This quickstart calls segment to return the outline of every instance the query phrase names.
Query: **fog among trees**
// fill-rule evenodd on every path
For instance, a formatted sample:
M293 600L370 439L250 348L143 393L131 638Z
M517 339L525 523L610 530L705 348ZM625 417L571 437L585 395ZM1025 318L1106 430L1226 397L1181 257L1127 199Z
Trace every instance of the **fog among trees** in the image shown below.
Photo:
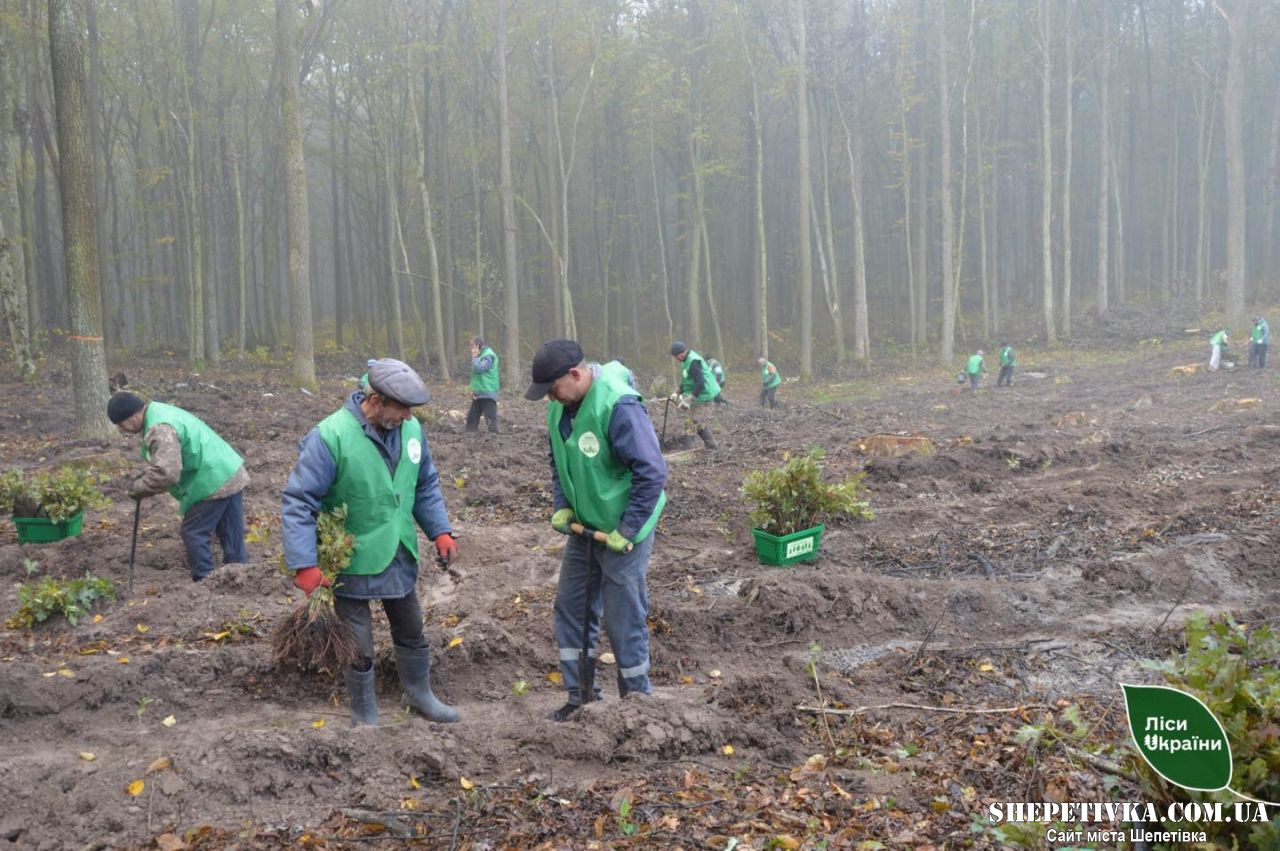
M48 346L71 349L78 396L106 362L134 352L173 351L198 371L241 356L290 362L299 383L313 383L317 354L397 355L446 380L465 362L467 336L481 333L502 353L508 382L524 380L532 350L548 336L577 336L591 354L659 365L673 336L735 365L770 351L797 374L909 355L944 362L997 335L1056 344L1112 311L1204 304L1243 330L1248 304L1280 296L1280 5L1262 0L488 0L171 0L0 0L0 288L7 353L25 371Z

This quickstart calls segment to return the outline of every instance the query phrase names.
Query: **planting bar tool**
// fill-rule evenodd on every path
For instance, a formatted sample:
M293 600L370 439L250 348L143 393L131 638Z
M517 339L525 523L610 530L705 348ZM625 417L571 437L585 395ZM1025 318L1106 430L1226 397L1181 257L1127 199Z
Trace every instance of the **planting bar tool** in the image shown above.
M608 535L602 531L591 529L575 522L570 522L570 530L576 535L586 537L598 543L605 544L608 539ZM630 552L633 548L633 544L629 542L624 552Z
M136 551L140 525L140 514L142 498L135 499L135 514L133 524L131 545L128 568L127 583L127 596L132 597L134 572L134 568L136 557Z
M667 419L671 402L670 396L668 396L665 403L662 427L660 439L660 451L666 447L665 434L666 433Z

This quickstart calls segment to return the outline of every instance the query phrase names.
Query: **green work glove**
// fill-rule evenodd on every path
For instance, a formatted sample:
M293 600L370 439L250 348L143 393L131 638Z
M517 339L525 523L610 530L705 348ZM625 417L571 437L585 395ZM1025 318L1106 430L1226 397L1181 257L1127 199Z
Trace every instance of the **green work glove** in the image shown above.
M573 509L569 508L563 508L558 510L552 515L551 524L554 530L562 534L566 535L570 534L570 523L576 519Z
M627 552L632 546L631 542L623 536L615 529L609 533L605 542L607 547L613 552L622 553Z

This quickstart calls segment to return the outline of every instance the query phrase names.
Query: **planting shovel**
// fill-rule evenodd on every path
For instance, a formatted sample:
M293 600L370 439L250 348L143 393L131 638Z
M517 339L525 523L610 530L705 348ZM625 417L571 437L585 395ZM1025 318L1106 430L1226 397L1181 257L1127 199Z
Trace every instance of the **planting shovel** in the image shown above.
M127 596L131 597L133 586L134 568L136 557L136 550L140 524L140 513L142 498L135 499L135 513L132 532L132 536L127 579Z
M660 438L660 451L666 447L665 434L666 433L667 419L671 399L668 395L664 408L664 412L661 435Z

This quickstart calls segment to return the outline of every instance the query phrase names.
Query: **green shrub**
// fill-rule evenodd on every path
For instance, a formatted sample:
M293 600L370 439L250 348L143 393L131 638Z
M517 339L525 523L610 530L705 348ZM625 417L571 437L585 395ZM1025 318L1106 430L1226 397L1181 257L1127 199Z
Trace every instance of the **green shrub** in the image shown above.
M6 621L6 628L13 629L32 628L60 612L72 626L100 599L114 600L115 588L110 579L94 577L86 572L84 577L67 581L49 577L23 584L19 588L20 609Z
M788 458L783 466L767 470L755 470L746 477L742 489L743 496L751 506L750 519L753 526L775 536L784 536L814 526L841 515L863 520L870 520L874 516L864 496L862 482L866 473L857 473L836 484L823 481L821 460L824 454L822 448L813 448L806 454Z
M107 479L104 474L93 468L62 467L56 470L35 472L29 475L21 470L13 470L0 475L0 510L10 512L13 516L25 518L38 517L47 518L55 522L61 522L89 508L104 507L110 503L99 490L99 484Z
M1264 801L1280 800L1280 670L1275 663L1280 656L1280 638L1270 626L1247 628L1231 619L1210 622L1202 613L1195 613L1186 620L1186 654L1144 666L1161 673L1169 685L1197 696L1221 723L1230 745L1233 767L1231 789ZM1211 841L1235 842L1242 849L1280 846L1280 822L1265 824L1204 823L1199 828L1207 830ZM1191 792L1170 785L1139 758L1134 762L1150 800L1235 801L1228 791L1210 794Z

